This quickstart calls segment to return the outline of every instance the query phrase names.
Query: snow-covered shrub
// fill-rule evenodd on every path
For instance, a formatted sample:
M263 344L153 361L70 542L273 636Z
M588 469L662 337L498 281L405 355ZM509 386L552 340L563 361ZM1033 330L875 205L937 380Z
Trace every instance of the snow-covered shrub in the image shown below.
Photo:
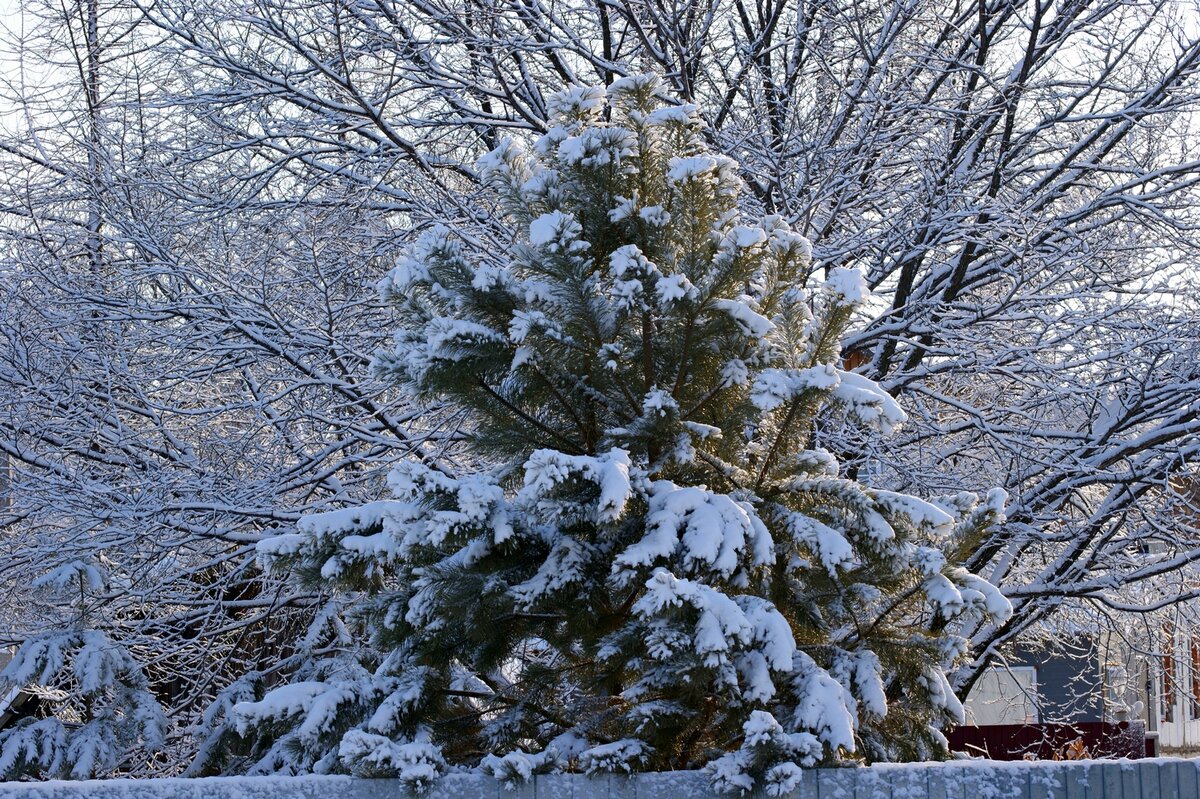
M339 760L356 776L369 777L396 775L410 791L420 792L428 788L443 772L446 765L439 748L426 741L415 741L404 743L397 743L384 736L356 729L348 732L342 738L338 751Z
M1001 495L926 501L862 484L839 473L838 458L815 443L821 429L846 422L886 435L906 420L895 400L871 381L842 368L840 338L869 292L861 272L837 266L817 277L809 244L780 217L742 218L736 163L707 151L697 110L662 97L653 76L622 79L606 89L574 87L552 99L553 125L530 147L506 141L478 164L514 237L508 253L484 251L440 226L425 233L378 286L402 323L392 349L377 356L376 367L414 397L461 409L476 458L494 468L461 475L417 459L397 465L389 481L395 498L305 519L297 531L261 542L257 551L266 569L297 574L351 596L345 645L327 650L335 665L231 708L240 737L269 764L284 740L301 768L396 773L424 785L441 763L481 768L509 782L546 770L623 771L708 767L719 790L787 792L803 767L857 760L936 757L945 751L938 726L957 719L958 707L943 675L965 648L950 624L966 616L1004 617L1009 605L995 589L957 565L976 539L1001 518Z
M39 711L54 712L44 719L31 714L0 732L0 778L11 779L26 775L53 778L87 779L111 775L120 769L143 764L165 744L169 723L140 665L126 647L103 632L87 628L87 603L107 587L103 572L93 563L74 561L55 568L34 582L34 589L64 599L76 609L70 628L52 629L26 640L0 674L0 696L27 692L40 701Z

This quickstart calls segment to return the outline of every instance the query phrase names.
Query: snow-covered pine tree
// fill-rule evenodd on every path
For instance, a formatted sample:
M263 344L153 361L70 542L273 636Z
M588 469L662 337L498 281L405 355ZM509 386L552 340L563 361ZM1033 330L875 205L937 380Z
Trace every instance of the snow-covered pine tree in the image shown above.
M946 751L937 727L962 716L945 674L965 646L949 629L967 615L1004 617L1010 605L993 587L955 564L1002 514L1003 493L922 501L843 478L834 455L813 445L815 431L842 418L885 435L906 418L893 398L862 376L840 369L840 337L868 292L861 273L838 267L814 281L809 244L779 217L742 220L736 163L706 150L697 109L662 98L655 77L642 75L602 88L572 87L551 99L552 127L530 149L506 141L478 164L517 242L505 253L491 252L441 226L424 234L379 286L402 321L393 350L379 355L375 366L418 399L445 402L467 413L471 447L490 470L455 476L419 462L402 462L389 478L395 499L306 518L297 531L259 544L265 567L353 593L336 667L231 707L230 719L251 754L278 759L285 738L290 768L400 774L418 788L449 766L475 766L508 780L547 770L620 771L708 767L719 790L786 792L811 765L937 757Z
M74 561L55 568L37 580L33 588L60 599L73 610L67 626L27 639L0 675L0 696L10 696L25 690L41 700L52 715L26 717L0 733L0 779L14 779L21 776L80 779L109 776L119 769L131 770L144 765L164 746L169 722L142 669L128 649L102 631L89 628L89 605L106 588L104 572L94 563Z

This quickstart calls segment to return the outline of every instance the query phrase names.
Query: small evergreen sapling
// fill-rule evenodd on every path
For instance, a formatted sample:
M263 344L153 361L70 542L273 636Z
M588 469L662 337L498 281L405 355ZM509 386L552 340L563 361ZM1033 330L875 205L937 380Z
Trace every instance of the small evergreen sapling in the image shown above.
M88 605L105 587L104 573L93 563L75 561L60 566L35 581L33 588L73 605L73 623L67 629L51 630L26 640L0 674L0 696L26 690L44 702L55 714L40 718L29 716L0 732L0 779L14 779L25 775L46 778L91 779L141 765L164 745L169 723L142 669L129 651L102 631L88 628Z
M785 792L803 767L844 762L931 758L946 753L938 727L963 715L944 674L965 649L949 624L970 617L1003 618L1010 606L994 587L957 566L955 557L1002 517L1002 493L923 501L842 478L835 456L812 444L822 422L841 417L885 435L906 419L896 401L872 382L840 368L840 337L868 290L861 273L840 267L815 280L808 242L777 216L745 221L738 212L739 179L734 161L707 151L696 109L663 99L653 76L622 79L605 89L573 87L552 98L553 126L529 150L509 140L481 160L479 170L517 239L507 253L490 252L440 226L423 235L379 286L402 322L393 350L378 355L375 366L419 400L443 401L466 412L472 449L491 469L455 476L418 462L400 463L389 478L395 499L306 518L297 532L262 541L259 557L270 571L295 570L317 584L351 592L345 666L231 708L243 745L260 754L289 732L294 768L399 774L419 788L449 766L479 767L507 781L561 768L595 772L708 768L719 790Z

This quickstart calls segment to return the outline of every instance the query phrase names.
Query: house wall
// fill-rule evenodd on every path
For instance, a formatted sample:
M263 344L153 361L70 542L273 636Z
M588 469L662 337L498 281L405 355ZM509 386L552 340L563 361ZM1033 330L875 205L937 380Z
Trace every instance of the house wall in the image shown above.
M1004 665L997 666L978 681L970 693L965 704L969 722L981 725L1024 723L1062 724L1109 721L1105 716L1104 681L1097 645L1091 640L1079 639L1051 652L1041 648L1023 647L1013 652Z
M1115 640L1105 636L1057 640L1052 650L1033 646L1020 647L976 682L964 705L968 725L947 732L953 748L999 759L1032 756L1040 758L1065 757L1070 746L1080 741L1091 756L1139 758L1147 752L1146 739L1157 740L1153 716L1146 712L1147 659ZM1183 754L1182 748L1163 751Z
M1164 636L1161 650L1170 657L1153 658L1150 683L1151 696L1146 706L1153 709L1157 724L1159 752L1165 754L1200 754L1200 665L1193 657L1191 649L1193 644L1200 646L1200 631L1172 628L1173 641Z
M1052 652L1038 648L1018 648L1010 660L1013 665L1036 668L1038 689L1037 701L1039 720L1044 723L1063 723L1096 722L1104 720L1103 680L1096 643L1090 639L1075 639Z
M1180 623L1151 631L1159 636L1136 650L1120 635L1113 633L1102 640L1101 663L1106 674L1105 683L1106 721L1120 721L1142 718L1157 753L1173 755L1200 755L1200 691L1200 665L1193 657L1191 649L1193 642L1200 646L1200 632ZM1168 681L1174 690L1167 690Z
M964 707L967 726L979 726L1030 724L1038 722L1037 692L1038 688L1036 669L1032 667L1013 666L1005 668L988 668L973 686Z
M23 694L22 688L18 686L6 686L0 683L0 729L4 729L13 719L18 717L20 705L28 698L28 694ZM0 671L11 661L14 654L12 649L0 649Z

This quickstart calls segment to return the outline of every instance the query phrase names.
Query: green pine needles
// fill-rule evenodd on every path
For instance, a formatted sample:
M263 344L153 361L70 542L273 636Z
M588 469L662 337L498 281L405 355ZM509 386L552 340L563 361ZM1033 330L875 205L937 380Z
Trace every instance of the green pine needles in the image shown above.
M1002 517L1003 492L921 500L841 478L835 457L812 444L822 420L843 419L886 435L906 417L877 384L840 368L840 338L868 291L861 273L838 267L816 280L809 243L780 218L741 219L736 163L707 150L696 109L664 99L654 77L640 75L602 89L573 87L552 98L553 127L529 149L508 141L480 161L479 170L515 233L508 253L486 251L443 227L424 235L379 286L402 320L394 346L375 366L419 400L436 400L465 411L472 448L493 470L454 476L417 462L401 463L389 479L396 499L306 518L297 532L261 542L263 564L342 590L345 613L322 615L293 683L227 707L230 728L260 768L398 775L419 789L446 769L475 766L509 781L552 770L618 771L708 768L718 790L787 792L803 767L848 762L936 758L947 751L938 728L962 715L945 675L966 646L951 630L965 620L1005 617L1010 606L994 587L956 565L956 557Z

